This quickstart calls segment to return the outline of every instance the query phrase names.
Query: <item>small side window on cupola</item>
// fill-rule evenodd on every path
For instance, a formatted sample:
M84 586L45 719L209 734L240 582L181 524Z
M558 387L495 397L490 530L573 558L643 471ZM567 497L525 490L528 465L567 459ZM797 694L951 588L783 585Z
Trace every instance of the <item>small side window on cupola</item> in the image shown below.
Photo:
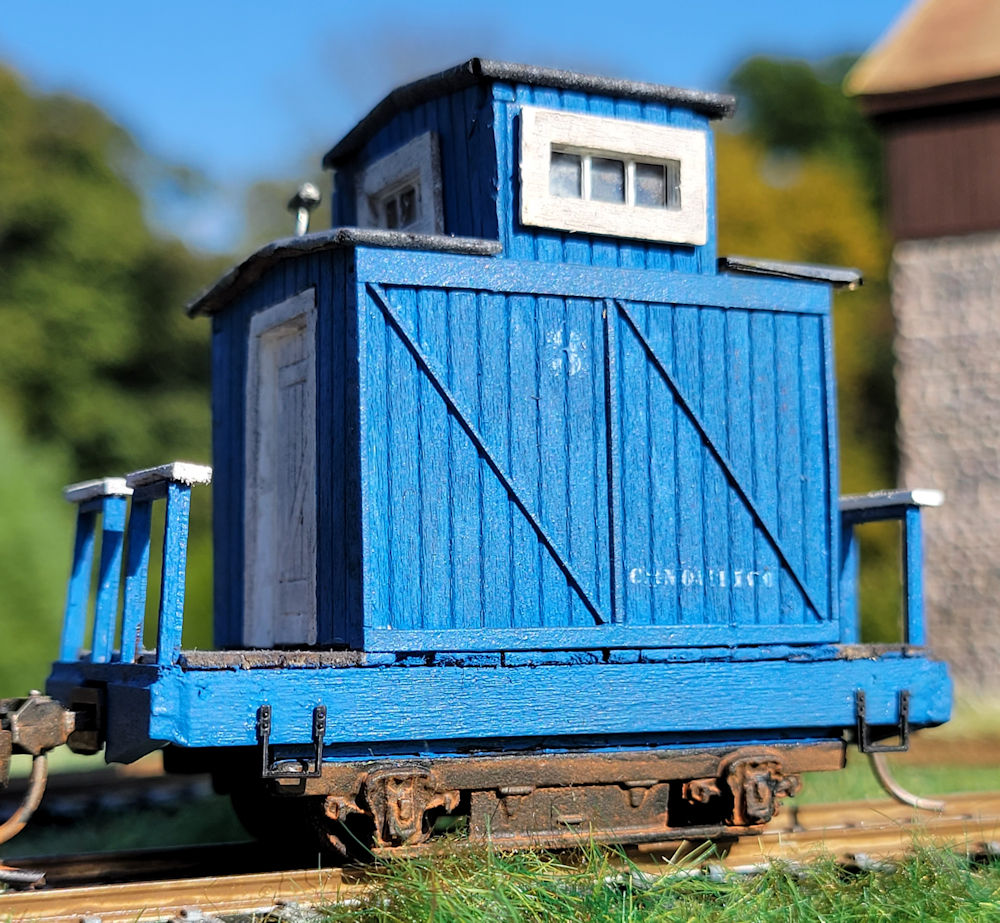
M521 113L521 222L526 225L674 243L701 245L707 241L707 144L704 132L563 111L523 107Z
M436 134L428 132L413 139L391 153L373 162L359 174L357 185L357 220L359 226L432 234L444 234L441 174Z

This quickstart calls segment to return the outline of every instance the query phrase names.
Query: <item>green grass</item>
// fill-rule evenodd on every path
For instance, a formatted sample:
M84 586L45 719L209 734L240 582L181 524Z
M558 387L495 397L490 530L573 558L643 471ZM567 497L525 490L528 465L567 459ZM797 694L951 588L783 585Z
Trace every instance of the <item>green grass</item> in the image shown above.
M490 851L441 852L426 858L390 862L376 870L375 888L360 905L326 907L326 920L377 923L508 921L601 921L653 923L657 921L824 921L830 923L885 920L960 921L1000 919L1000 862L977 866L946 852L921 850L894 869L849 874L826 860L803 869L777 864L754 876L736 875L717 868L701 873L692 864L682 865L671 875L652 875L612 849L592 848L576 862L544 853L502 854Z
M753 877L697 869L690 858L678 867L679 874L652 877L647 859L639 868L617 850L594 847L575 857L542 853L505 854L483 849L455 848L454 841L444 840L434 852L418 859L388 861L375 867L376 886L362 905L325 907L325 919L355 923L402 923L406 921L616 921L620 923L663 921L823 921L828 922L913 920L1000 920L1000 861L980 866L948 853L917 848L914 856L894 869L848 874L830 862L820 861L803 870L779 864ZM24 856L214 842L246 839L225 797L210 797L176 808L143 808L124 817L113 811L96 811L74 823L46 828L30 828L2 848L3 858L12 861ZM1000 770L993 767L907 767L905 753L891 758L899 781L919 794L1000 788ZM797 803L884 797L864 758L851 750L845 772L809 774Z
M901 785L917 795L935 795L951 793L1000 790L1000 766L907 766L907 754L889 757L891 769ZM870 767L868 758L849 747L846 769L842 771L809 773L803 774L803 788L793 803L807 804L824 803L888 797L877 781Z

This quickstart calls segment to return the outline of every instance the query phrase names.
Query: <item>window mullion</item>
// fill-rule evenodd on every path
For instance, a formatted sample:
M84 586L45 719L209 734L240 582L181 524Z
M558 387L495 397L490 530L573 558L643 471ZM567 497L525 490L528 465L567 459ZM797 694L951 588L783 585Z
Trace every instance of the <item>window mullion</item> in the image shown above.
M624 191L625 205L634 207L635 203L635 161L631 160L625 160L625 175L624 179L625 187Z
M582 154L582 198L589 201L591 198L591 154Z

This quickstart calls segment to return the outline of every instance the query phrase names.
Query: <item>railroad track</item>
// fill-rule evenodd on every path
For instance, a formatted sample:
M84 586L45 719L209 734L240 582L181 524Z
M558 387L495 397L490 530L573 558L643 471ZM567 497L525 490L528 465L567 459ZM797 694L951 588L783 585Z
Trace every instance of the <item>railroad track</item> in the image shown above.
M128 812L147 808L166 807L187 803L213 794L211 779L207 774L179 775L164 774L161 769L153 769L147 772L125 771L117 767L105 767L85 772L52 773L49 777L44 798L33 816L33 826L54 822L71 821L102 811ZM0 819L10 816L24 798L28 788L28 777L12 778L7 788L0 790Z
M239 914L268 914L272 919L293 913L299 907L361 898L367 889L363 874L337 869L302 870L170 880L156 883L140 882L57 889L33 892L10 893L0 896L0 914L12 920L46 921L50 923L78 923L82 920L99 920L103 923L168 920L178 918L218 917Z
M971 847L978 851L995 852L1000 843L1000 793L975 793L945 798L946 810L940 813L919 811L891 800L873 803L858 802L842 806L843 814L838 812L835 805L805 806L796 809L791 829L770 831L759 839L768 841L769 847L776 855L780 849L793 849L799 858L817 849L844 862L856 855L851 839L860 838L867 854L899 854L913 848L915 839L921 843L962 849Z
M192 908L207 916L270 912L272 919L295 916L295 909L320 903L362 899L371 884L364 870L301 868L261 871L259 865L278 860L245 843L228 846L206 847L20 861L22 869L42 871L50 885L40 890L0 893L0 918L58 923L98 918L104 923L140 919L148 921L198 917ZM983 856L1000 853L1000 792L948 796L942 813L920 812L889 800L787 807L763 835L718 845L723 864L735 872L753 871L772 861L805 862L826 855L855 868L900 857L917 846L931 845ZM661 856L677 854L677 843L643 847L632 855L640 870L653 874L669 874L672 868ZM192 867L203 872L190 878ZM144 874L144 880L128 880Z
M919 846L931 846L962 851L977 855L993 855L1000 852L1000 792L950 795L944 798L945 810L941 812L921 811L888 799L801 806L787 805L760 836L748 837L721 846L724 864L731 869L750 869L762 863L778 861L801 863L821 857L831 857L842 864L864 866L868 861L899 858ZM642 846L641 853L655 854L666 850Z

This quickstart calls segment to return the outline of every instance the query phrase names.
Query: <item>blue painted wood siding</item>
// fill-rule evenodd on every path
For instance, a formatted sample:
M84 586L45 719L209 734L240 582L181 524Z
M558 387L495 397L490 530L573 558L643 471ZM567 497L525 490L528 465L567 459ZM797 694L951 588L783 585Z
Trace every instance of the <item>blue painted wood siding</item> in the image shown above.
M212 670L133 666L125 680L119 665L78 662L56 664L46 686L48 692L68 702L74 688L87 682L108 683L108 761L133 759L168 742L192 747L255 746L255 714L265 701L273 706L272 742L299 745L308 753L313 708L323 704L335 718L326 727L327 759L466 754L474 746L487 750L516 747L555 751L586 746L595 749L706 744L706 731L717 745L840 737L839 728L854 728L857 690L866 692L868 720L875 725L894 725L898 719L898 692L905 689L911 692L910 719L913 727L947 721L951 706L951 686L945 664L920 657L887 656L862 659L601 663L523 667L311 668Z
M358 256L358 276L365 644L368 650L455 650L805 642L837 639L831 542L837 527L831 507L835 482L828 288L815 284L545 265L458 257L368 251Z
M500 239L507 258L626 268L674 269L686 273L714 273L716 262L714 150L709 118L686 109L570 91L496 83L490 92L477 86L415 106L391 119L359 152L350 164L335 170L332 226L350 226L357 223L355 183L358 171L426 131L436 132L439 142L442 173L445 234ZM707 136L707 192L709 239L703 247L681 246L521 226L519 218L519 115L522 104L704 131Z
M334 195L332 205L332 226L352 226L357 224L356 201L356 179L358 171L399 148L410 140L429 131L437 134L442 175L445 234L498 239L496 169L491 100L486 87L471 87L425 102L399 114L373 136L349 165L338 168L334 175Z
M213 316L212 360L213 462L215 477L213 498L215 646L223 649L243 647L244 528L246 380L250 321L253 314L308 288L316 288L317 318L316 344L317 366L317 544L318 643L322 645L360 644L360 517L358 512L359 488L357 470L357 387L353 292L347 281L353 255L349 249L286 260L271 269L224 312Z
M687 273L714 273L716 264L715 181L713 140L708 118L683 108L654 103L645 103L571 91L498 83L493 86L494 127L496 159L498 224L505 255L511 259L641 269L675 270ZM706 244L699 247L664 244L602 236L525 227L520 224L520 191L519 174L520 142L519 114L522 105L527 105L703 131L707 137L707 197L709 237Z
M828 289L825 285L778 280L591 267L361 248L286 259L267 273L214 322L216 644L222 648L242 646L245 377L251 313L313 286L317 293L317 502L319 643L379 650L502 650L813 642L837 639L830 547L840 537L830 486L837 483Z

